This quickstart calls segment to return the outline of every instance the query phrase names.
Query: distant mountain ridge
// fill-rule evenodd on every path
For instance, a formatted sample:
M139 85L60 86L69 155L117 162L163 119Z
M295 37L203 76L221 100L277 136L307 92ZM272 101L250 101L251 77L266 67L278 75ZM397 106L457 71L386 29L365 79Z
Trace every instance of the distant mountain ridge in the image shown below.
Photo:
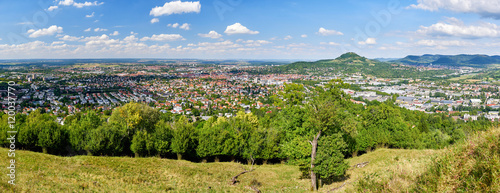
M408 65L425 66L436 65L440 66L459 67L472 67L485 68L492 64L500 64L500 56L496 55L494 56L483 55L479 54L473 55L462 54L458 55L436 55L426 54L421 56L411 55L405 57L405 58L389 61L392 62Z
M438 75L442 75L447 73L451 73L451 70L433 71L428 71L422 72L417 68L410 66L405 66L388 62L381 62L377 60L371 60L365 57L359 55L353 52L348 52L334 59L326 59L313 62L306 62L302 61L276 67L270 69L269 73L278 73L301 74L316 75L320 76L342 74L353 74L360 73L365 75L369 75L377 77L392 78L406 78L410 77L415 78L433 77Z

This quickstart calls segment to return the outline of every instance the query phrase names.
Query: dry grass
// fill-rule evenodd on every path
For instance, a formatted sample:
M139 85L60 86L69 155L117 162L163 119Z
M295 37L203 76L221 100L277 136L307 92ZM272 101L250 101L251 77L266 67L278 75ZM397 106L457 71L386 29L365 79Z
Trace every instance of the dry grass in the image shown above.
M157 192L252 192L250 187L252 183L261 184L258 188L264 192L309 192L309 179L300 179L301 174L298 167L278 164L257 166L255 171L240 176L239 183L233 186L229 184L231 177L241 172L241 167L249 168L249 166L236 163L200 163L154 158L100 157L79 156L73 157L61 157L26 151L17 151L17 184L13 190L7 183L8 176L2 175L0 185L0 192ZM499 145L500 130L496 129L480 134L469 141L443 150L405 150L381 148L371 152L348 160L351 166L365 161L370 163L362 168L353 168L348 171L348 177L343 181L324 185L320 188L320 192L325 192L345 184L342 188L334 192L456 192L462 190L483 191L494 191L500 189L499 180ZM7 149L0 148L0 162L7 164Z
M348 160L351 166L360 163L369 161L368 165L362 168L352 168L347 173L349 178L341 182L337 182L323 187L322 191L326 192L345 183L345 186L335 192L357 192L361 191L372 192L377 192L377 189L369 190L359 190L359 182L367 179L374 181L379 185L387 187L389 191L393 190L396 192L409 190L418 176L425 172L426 166L431 162L432 158L439 155L444 151L440 150L412 150L390 149L381 148L374 151Z
M242 175L237 179L241 182L233 186L229 184L231 177L242 171L241 166L248 167L237 163L194 163L186 161L182 161L154 158L95 157L84 156L70 157L60 157L25 151L17 151L16 156L17 170L16 185L13 190L7 182L8 176L2 175L0 185L0 192L128 192L252 192L249 188L253 179L260 183L259 189L265 192L305 192L309 190L309 180L299 179L300 173L298 167L283 165L267 165L259 166L255 171ZM6 155L1 157L0 162L7 164L7 149L1 148L0 153Z

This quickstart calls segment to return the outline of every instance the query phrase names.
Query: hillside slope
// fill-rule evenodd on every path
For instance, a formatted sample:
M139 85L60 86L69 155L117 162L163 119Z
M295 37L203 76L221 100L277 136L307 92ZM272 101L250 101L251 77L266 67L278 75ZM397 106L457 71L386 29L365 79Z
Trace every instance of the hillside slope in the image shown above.
M259 183L258 188L264 192L308 192L310 185L309 179L302 179L298 167L278 164L274 165L259 165L253 172L242 175L239 179L240 183L234 185L229 185L230 178L243 171L242 166L249 170L249 166L236 163L196 163L166 159L152 158L104 157L79 156L73 157L62 157L26 151L17 151L16 156L17 170L16 185L13 189L7 184L8 176L2 175L0 185L0 192L84 192L163 192L167 191L176 192L252 192L250 185ZM349 177L344 181L322 186L319 191L325 192L346 182L349 184L340 191L354 190L355 181L367 173L385 171L389 168L395 170L403 165L413 164L417 168L428 162L432 156L441 151L434 150L406 150L380 149L348 160L351 166L363 162L370 162L365 168L354 168L348 171ZM8 163L7 156L0 156L0 163ZM7 155L8 150L0 147L0 154Z
M360 56L355 53L349 52L342 55L332 60L321 60L314 62L297 62L272 68L270 72L275 73L306 74L310 75L331 76L341 74L353 74L358 73L383 78L425 78L452 73L452 71L446 70L431 70L423 71L420 69L410 66L406 66L393 63L383 62L368 59L364 57Z
M366 192L466 192L500 192L500 129L496 128L488 131L479 133L467 140L442 150L442 154L437 157L416 171L412 169L413 165L402 165L396 171L384 172L389 175L380 175L381 173L374 172L363 176L356 184L354 190Z

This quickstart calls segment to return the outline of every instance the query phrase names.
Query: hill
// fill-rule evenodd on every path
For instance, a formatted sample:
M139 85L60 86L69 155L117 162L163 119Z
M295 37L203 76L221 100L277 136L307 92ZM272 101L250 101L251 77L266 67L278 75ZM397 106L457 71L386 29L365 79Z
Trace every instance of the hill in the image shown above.
M391 172L389 176L382 177L377 173L365 175L357 184L356 190L367 192L500 192L500 129L496 128L488 131L478 133L470 139L444 149L442 154L428 164L422 172L411 171L412 165L404 165L397 169L400 171ZM411 182L403 187L406 188L398 188L399 182Z
M230 178L243 171L242 167L249 169L248 165L228 162L212 163L194 163L186 161L152 158L104 157L81 156L71 157L61 157L27 151L16 151L17 184L13 190L7 182L8 176L2 174L0 185L0 192L79 192L83 191L94 192L163 192L167 191L178 192L251 192L250 184L257 184L259 189L264 192L309 192L310 180L301 178L299 167L281 164L256 166L254 171L240 176L238 185L229 185ZM349 177L344 181L322 186L319 191L325 192L346 182L346 186L341 190L353 190L356 184L354 182L366 173L379 172L395 171L402 166L411 165L417 170L430 161L433 156L438 154L440 150L409 150L380 149L348 160L349 164L353 165L364 162L370 163L362 168L353 168L348 171ZM0 156L0 162L8 164L7 156ZM8 150L0 147L0 154L7 155Z
M330 76L336 75L340 73L349 74L361 73L361 74L384 78L426 78L452 73L448 70L430 70L422 72L422 70L413 67L387 62L382 62L375 60L371 60L354 53L350 52L341 55L335 59L321 60L314 62L297 62L286 65L275 67L270 71L273 73L285 73Z
M458 55L433 55L428 54L420 56L409 55L404 58L391 61L392 62L408 65L427 66L433 65L436 66L462 67L474 67L485 68L492 64L500 64L500 56L476 55L468 55L464 54Z

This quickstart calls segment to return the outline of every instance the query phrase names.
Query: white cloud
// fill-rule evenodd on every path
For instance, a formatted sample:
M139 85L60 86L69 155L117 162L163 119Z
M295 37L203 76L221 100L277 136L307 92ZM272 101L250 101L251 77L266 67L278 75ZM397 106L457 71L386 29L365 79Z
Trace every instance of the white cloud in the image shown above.
M36 38L42 36L46 36L53 35L57 33L61 33L63 32L63 28L55 25L53 25L48 28L41 29L37 30L31 29L27 31L29 35L30 38Z
M91 28L87 28L89 29L85 29L84 32L90 32L91 30Z
M156 34L149 37L145 37L141 38L141 41L170 41L185 40L181 35L177 34L162 34L156 35Z
M117 36L121 34L117 31L115 31L111 34L109 35L112 36Z
M236 42L241 43L247 44L244 46L252 47L259 46L267 44L271 44L272 42L265 40L247 40L240 39L236 40Z
M54 11L52 10L58 9L58 6L51 6L46 10L50 11Z
M59 2L59 6L60 5L70 6L74 4L74 1L72 0L62 0Z
M103 2L99 3L96 1L94 2L89 2L79 3L75 3L72 5L78 8L81 8L91 6L98 6L104 4Z
M19 23L15 24L17 25L34 25L34 23L32 22L21 22Z
M152 23L152 24L160 22L159 21L159 19L157 18L153 18L153 20L152 18L150 22Z
M475 44L468 42L456 40L448 40L450 41L444 40L421 40L417 42L416 41L416 45L433 47L436 46L471 46L475 45Z
M335 46L339 46L340 44L339 43L331 42L320 42L321 45L326 45Z
M305 34L301 35L302 38L306 38L309 37Z
M288 35L283 39L285 40L289 40L293 38L292 36Z
M443 9L463 13L475 13L480 15L484 17L491 17L496 19L500 19L500 0L418 0L418 4L413 4L408 7L410 8L421 9L431 11L438 11L439 9Z
M79 8L81 8L91 6L98 6L104 4L103 2L96 2L98 1L91 2L77 3L73 1L75 0L61 0L60 2L59 0L59 5L69 6L73 6Z
M425 35L436 36L451 36L469 38L500 37L500 27L492 23L482 22L477 25L465 25L462 21L455 18L448 18L448 22L439 22L428 27L421 26L417 33Z
M360 45L372 45L377 44L376 39L374 38L368 38L364 41L361 41L357 43Z
M179 23L176 23L172 24L168 24L167 27L170 27L175 28L179 27L180 24Z
M336 35L344 35L343 33L335 30L329 30L322 27L320 29L319 27L318 34L323 36Z
M178 28L185 30L189 30L190 28L190 24L186 23L185 23Z
M3 38L0 38L0 42L2 39Z
M223 36L215 31L211 31L207 34L203 34L199 33L198 36L206 38L210 38L215 39L222 37Z
M95 28L94 31L95 32L108 31L107 29L99 28Z
M60 40L69 41L77 41L81 39L80 37L77 37L66 35L61 38L59 38Z
M124 37L124 41L129 42L135 42L139 40L136 36L135 38L135 35L130 35L131 36L127 36L125 39Z
M91 12L93 13L89 15L86 15L87 18L91 18L94 17L95 12Z
M199 1L193 2L192 1L182 2L179 0L177 1L173 1L165 3L162 7L157 6L150 11L150 15L152 15L156 17L164 15L178 14L187 13L193 13L191 12L199 13L201 9L201 5Z
M250 34L254 35L255 34L259 34L259 32L258 31L254 31L250 30L246 27L242 25L239 23L235 23L235 24L228 26L227 27L224 33L229 34L227 35L242 34Z

